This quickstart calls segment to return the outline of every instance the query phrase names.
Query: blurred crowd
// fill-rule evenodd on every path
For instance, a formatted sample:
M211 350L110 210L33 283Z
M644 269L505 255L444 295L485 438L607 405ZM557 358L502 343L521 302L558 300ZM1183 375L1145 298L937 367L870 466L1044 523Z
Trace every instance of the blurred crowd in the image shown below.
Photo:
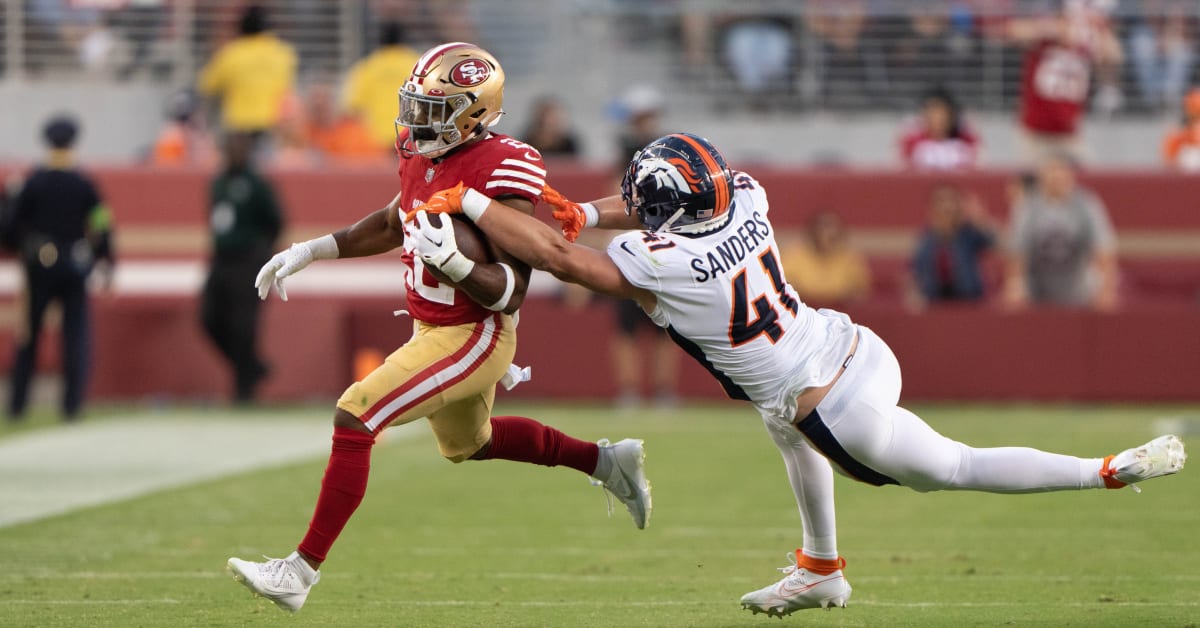
M809 0L803 3L763 0L736 9L706 0L657 1L656 5L681 7L677 23L660 24L660 30L674 35L686 75L708 79L714 65L741 91L749 108L792 108L814 104L834 108L877 108L904 104L929 82L953 85L972 105L1003 109L1016 101L1016 77L1021 73L1022 58L1030 45L1058 28L1050 23L1060 18L1070 22L1070 34L1100 67L1101 81L1096 108L1109 112L1117 110L1150 111L1173 108L1187 85L1200 78L1195 62L1196 35L1200 20L1200 6L1188 0L947 0L935 2L904 2L881 0ZM631 26L631 41L644 36L647 26Z
M168 108L166 124L148 155L149 161L161 165L214 163L213 130L251 135L261 159L280 167L310 167L331 163L378 163L394 155L398 87L406 80L420 53L409 43L405 26L398 20L383 19L376 22L377 46L336 81L311 80L302 85L297 81L300 58L295 46L273 32L270 13L262 5L247 5L238 22L235 37L219 46L200 72L195 87L175 95ZM213 124L205 114L219 110L219 123Z
M1121 303L1116 234L1102 198L1080 183L1078 174L1088 161L1079 141L1086 111L1178 110L1181 122L1161 141L1164 165L1200 173L1200 90L1193 61L1200 7L1180 0L1142 0L1123 8L1118 0L961 0L887 5L869 0L812 0L802 3L759 1L755 11L720 10L714 2L675 0L680 64L685 82L719 68L736 87L737 106L752 113L788 111L812 98L832 108L905 104L912 114L896 131L894 152L904 169L940 173L928 192L926 222L907 226L917 235L906 246L902 272L867 256L843 215L831 207L807 215L805 226L778 234L786 277L806 303L842 308L874 300L901 302L916 312L941 304L992 303L1012 310L1041 305L1111 311ZM381 166L395 159L397 92L427 45L478 37L463 0L373 0L361 22L372 33L370 50L345 70L329 65L330 54L278 31L280 3L225 3L203 32L209 54L189 85L169 97L156 141L143 154L155 166L200 166L214 169L210 190L212 257L201 305L204 330L231 365L234 400L250 402L270 369L256 351L258 306L249 280L283 231L285 211L261 166L304 169L336 164ZM31 22L77 54L82 65L121 77L165 71L157 41L171 35L168 0L134 3L110 11L64 0L28 0ZM631 302L613 302L613 368L621 406L636 407L647 392L659 406L675 405L678 352ZM996 106L1011 99L1022 158L1002 206L971 188L971 179L940 174L974 171L986 156L987 140L971 123L970 109ZM612 140L614 190L631 157L646 144L670 130L667 92L662 85L633 84L617 95L608 110L619 130ZM584 147L562 99L546 94L530 107L525 128L510 132L540 150L548 162L579 159ZM995 93L991 103L974 87L995 51L1010 59L1013 93ZM73 171L48 129L52 172ZM336 15L338 4L299 0L309 15ZM94 194L80 202L86 212L108 212ZM654 24L637 24L625 31L631 39ZM20 415L23 396L18 390L10 415ZM18 350L33 354L37 334ZM67 399L64 412L72 417L79 403ZM52 267L34 255L29 268ZM36 246L14 243L11 248L39 252ZM787 211L786 197L773 203Z

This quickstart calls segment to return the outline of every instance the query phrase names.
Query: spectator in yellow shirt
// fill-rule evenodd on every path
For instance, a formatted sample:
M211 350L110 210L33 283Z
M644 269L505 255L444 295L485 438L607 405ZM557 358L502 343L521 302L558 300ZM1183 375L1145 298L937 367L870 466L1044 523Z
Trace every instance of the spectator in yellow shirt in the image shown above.
M812 215L803 242L781 243L781 257L785 278L794 288L803 301L815 306L839 306L865 298L870 290L870 271L864 256L849 245L847 231L841 217L833 211L822 211Z
M351 68L342 94L343 108L359 116L382 151L394 147L396 136L394 121L397 116L399 103L398 91L411 74L419 57L419 53L403 43L405 33L397 22L384 23L382 30L380 47L371 54L358 62Z
M226 131L259 134L273 128L279 120L284 99L294 87L297 61L293 47L268 31L265 12L261 6L251 5L243 13L240 25L240 35L220 49L201 72L199 86L201 93L207 96L220 98L223 124Z

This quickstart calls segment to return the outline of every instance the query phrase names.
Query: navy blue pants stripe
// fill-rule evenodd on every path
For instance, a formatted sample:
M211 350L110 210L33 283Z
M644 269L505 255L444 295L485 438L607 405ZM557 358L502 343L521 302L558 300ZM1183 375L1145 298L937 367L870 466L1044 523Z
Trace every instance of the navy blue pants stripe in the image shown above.
M671 339L697 361L711 374L716 378L728 396L732 399L750 401L748 394L727 375L716 368L699 346L679 333L672 327L668 327L667 331Z
M840 444L822 420L818 412L815 410L795 425L819 451L853 478L878 487L886 484L899 485L898 481L874 470L854 459Z

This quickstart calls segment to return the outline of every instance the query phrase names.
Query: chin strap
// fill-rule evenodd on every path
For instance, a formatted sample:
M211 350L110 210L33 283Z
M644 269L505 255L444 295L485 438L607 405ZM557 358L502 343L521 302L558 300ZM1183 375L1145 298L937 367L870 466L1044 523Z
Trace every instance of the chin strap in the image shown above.
M664 231L671 231L673 224L686 212L685 208L681 207L667 220L657 228L656 227L655 232Z
M724 227L729 223L732 216L732 212L727 212L724 215L704 222L687 225L683 225L668 230L673 233L696 234L719 230ZM667 231L666 226L671 223L669 221L655 231ZM676 219L673 216L672 220Z

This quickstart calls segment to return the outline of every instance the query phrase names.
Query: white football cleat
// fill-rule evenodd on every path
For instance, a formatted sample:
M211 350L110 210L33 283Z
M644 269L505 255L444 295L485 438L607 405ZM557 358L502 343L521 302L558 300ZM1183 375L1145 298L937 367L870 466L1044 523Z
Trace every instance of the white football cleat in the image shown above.
M651 488L644 471L645 454L642 440L634 439L625 439L615 444L610 444L606 438L598 441L601 456L610 456L611 470L607 478L593 478L593 484L601 485L609 494L623 503L631 515L637 528L644 529L649 522L652 509ZM612 513L611 497L609 503L609 515Z
M1106 457L1100 473L1108 488L1119 488L1149 479L1176 473L1182 470L1186 459L1186 455L1183 442L1175 435L1163 435L1139 447L1128 449L1113 456Z
M801 609L820 608L845 607L852 591L841 569L825 575L817 574L797 565L795 553L789 553L788 557L792 565L779 569L786 574L784 578L773 584L742 596L740 603L744 609L749 610L756 614L763 612L769 616L782 617Z
M266 562L252 562L233 557L227 561L227 571L239 582L249 589L257 596L265 597L281 609L294 613L302 607L312 586L320 580L320 572L311 568L296 551L286 558L267 558Z

